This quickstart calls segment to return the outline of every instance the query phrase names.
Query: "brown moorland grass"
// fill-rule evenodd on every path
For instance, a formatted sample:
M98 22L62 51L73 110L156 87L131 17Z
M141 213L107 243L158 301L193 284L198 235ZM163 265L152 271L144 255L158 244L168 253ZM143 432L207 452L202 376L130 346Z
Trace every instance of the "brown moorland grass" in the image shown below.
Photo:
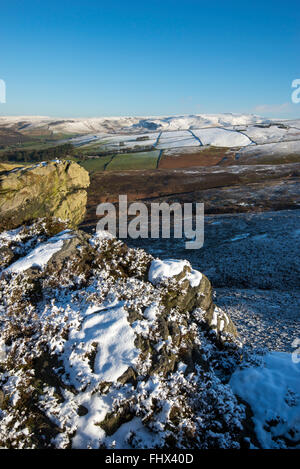
M211 147L196 147L171 149L163 151L162 155L159 162L158 168L162 169L185 168L200 166L201 167L213 166L221 164L232 164L234 158L235 152L234 152L227 148L215 147L209 146Z

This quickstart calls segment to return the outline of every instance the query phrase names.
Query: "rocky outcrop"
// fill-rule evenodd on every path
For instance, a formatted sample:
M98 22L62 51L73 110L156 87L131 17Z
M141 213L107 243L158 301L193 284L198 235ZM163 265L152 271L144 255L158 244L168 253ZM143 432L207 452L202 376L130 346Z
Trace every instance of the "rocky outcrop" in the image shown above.
M101 447L162 448L237 448L249 444L246 408L238 400L226 383L240 359L241 349L233 323L212 301L212 290L209 280L185 261L155 259L143 250L133 249L115 238L109 238L102 233L92 236L77 230L69 230L58 220L42 219L31 225L0 234L1 250L0 318L0 447L27 448L97 448Z
M66 161L52 161L38 164L34 166L18 168L0 173L0 230L14 228L28 221L34 220L40 217L48 217L54 216L68 222L69 226L74 227L83 220L85 213L87 198L87 193L85 189L89 186L89 176L87 171L74 162Z

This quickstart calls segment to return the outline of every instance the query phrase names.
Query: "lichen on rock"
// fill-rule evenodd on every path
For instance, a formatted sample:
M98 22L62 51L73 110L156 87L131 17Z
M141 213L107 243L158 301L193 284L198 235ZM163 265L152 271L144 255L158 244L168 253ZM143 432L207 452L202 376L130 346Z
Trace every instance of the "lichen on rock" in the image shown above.
M81 222L85 214L87 198L87 193L85 189L89 186L89 176L87 171L76 163L69 161L52 161L37 164L33 166L25 166L20 168L16 168L0 174L0 231L16 228L26 222L34 220L40 217L56 217L68 222L70 227L74 227Z

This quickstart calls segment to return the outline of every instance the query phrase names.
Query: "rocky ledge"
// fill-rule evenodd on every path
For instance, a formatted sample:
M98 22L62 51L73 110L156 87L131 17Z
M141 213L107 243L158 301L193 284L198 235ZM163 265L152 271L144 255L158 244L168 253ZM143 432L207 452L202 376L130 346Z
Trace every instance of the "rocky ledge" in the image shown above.
M31 166L18 167L11 170L0 172L0 232L4 229L11 229L19 226L23 223L42 217L54 216L68 222L70 227L74 227L83 220L86 211L87 193L85 189L89 186L89 176L87 171L74 162L56 160L58 161L44 162Z
M34 223L1 234L0 333L0 447L11 448L231 448L247 447L255 441L248 408L233 393L227 381L241 359L242 349L232 320L212 302L212 288L208 279L185 261L155 259L144 251L127 247L124 243L103 233L92 236L77 230L69 230L62 222L55 219L40 219Z

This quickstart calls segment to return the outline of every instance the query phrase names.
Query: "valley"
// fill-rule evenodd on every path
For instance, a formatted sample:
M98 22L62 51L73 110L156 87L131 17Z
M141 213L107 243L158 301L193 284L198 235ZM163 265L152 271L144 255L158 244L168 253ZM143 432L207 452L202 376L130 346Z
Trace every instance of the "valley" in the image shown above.
M80 227L88 233L94 233L98 219L96 215L97 205L103 202L118 203L119 194L127 195L128 202L141 201L148 206L153 202L205 203L205 246L197 253L183 249L183 240L126 240L131 246L143 248L160 257L187 258L211 279L222 307L233 317L246 343L267 344L271 349L288 350L299 326L297 316L282 312L275 321L273 313L281 303L293 305L290 310L294 312L299 301L298 294L299 290L296 246L300 204L299 178L300 174L300 120L272 120L250 115L219 114L206 115L136 118L58 119L38 117L0 118L0 171L6 171L18 165L28 165L31 161L12 161L16 152L52 157L57 152L60 158L74 160L90 173L90 185L87 190L87 211ZM261 333L252 332L253 317L260 317ZM280 275L274 279L275 244L278 254L277 261ZM222 271L222 265L230 265L230 275ZM289 277L287 265L293 265L293 277ZM279 331L286 326L288 332L280 337ZM11 156L10 161L4 159L8 151ZM281 277L280 288L276 282ZM272 266L266 271L266 265Z

